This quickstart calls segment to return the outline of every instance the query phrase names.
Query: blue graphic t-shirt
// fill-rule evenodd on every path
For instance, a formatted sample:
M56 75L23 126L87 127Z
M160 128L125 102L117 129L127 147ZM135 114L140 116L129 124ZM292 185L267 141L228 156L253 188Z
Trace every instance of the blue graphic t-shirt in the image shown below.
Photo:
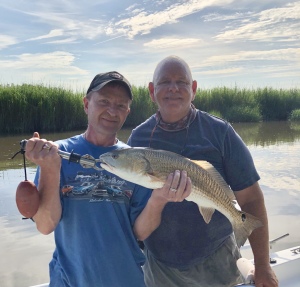
M55 242L56 246L50 266L50 286L59 286L86 287L101 286L105 287L116 286L125 286L140 287L145 286L141 267L144 263L144 256L138 245L132 230L135 220L146 204L151 194L151 190L136 185L126 181L104 170L98 171L92 168L84 168L79 164L62 160L60 189L62 209L62 217L55 231ZM101 154L117 149L127 147L127 145L119 141L116 145L109 147L98 147L85 140L81 134L68 139L58 141L60 150L75 153L82 155L88 154L98 159ZM39 172L36 177L37 184Z

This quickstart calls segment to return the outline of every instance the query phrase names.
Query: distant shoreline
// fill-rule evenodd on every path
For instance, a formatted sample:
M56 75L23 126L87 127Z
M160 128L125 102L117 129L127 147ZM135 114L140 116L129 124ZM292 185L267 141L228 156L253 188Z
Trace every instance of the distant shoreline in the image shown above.
M41 85L34 85L25 84L21 85L0 85L0 134L18 134L36 131L45 132L59 132L77 130L86 128L87 123L86 114L84 113L82 100L83 94L62 88L52 87ZM300 121L300 89L280 89L268 88L246 89L222 87L218 87L211 89L198 89L193 103L197 108L222 118L230 122L250 122L273 121ZM133 86L133 92L134 98L131 107L131 111L124 125L125 128L134 127L138 125L156 112L156 107L150 99L147 87L139 87Z

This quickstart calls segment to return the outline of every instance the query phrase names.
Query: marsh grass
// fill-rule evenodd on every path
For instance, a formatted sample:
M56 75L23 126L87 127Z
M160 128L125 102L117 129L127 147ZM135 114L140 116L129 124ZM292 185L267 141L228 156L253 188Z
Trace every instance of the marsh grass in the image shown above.
M87 124L87 120L86 115L83 109L83 104L82 99L85 93L75 92L59 87L49 87L41 85L34 85L25 84L21 85L0 85L0 134L16 134L36 131L43 132L55 132L76 130L85 128ZM194 102L195 107L225 119L230 122L252 122L282 120L292 120L297 121L300 117L300 89L278 90L272 88L256 89L246 89L221 87L217 87L212 89L198 89ZM134 98L131 107L131 111L123 127L132 127L136 126L144 121L156 112L156 106L150 99L147 87L139 87L133 86L133 90Z
M260 107L260 112L262 116L264 121L287 120L289 116L294 109L300 109L300 89L291 89L287 90L279 89L278 90L271 88L265 88L263 89L259 89L255 91L254 96L258 106Z
M203 110L213 114L217 114L218 116L223 118L230 122L257 122L261 120L261 116L260 111L254 96L254 92L250 90L234 88L221 87L207 90L198 89L194 102L195 106L199 107Z
M134 97L131 106L131 112L127 118L125 123L124 126L131 127L132 127L136 126L144 121L156 112L156 106L151 100L147 87L140 87L132 86L132 90Z
M289 121L299 121L300 123L300 109L296 109L294 110L293 110L289 116Z
M61 88L51 87L47 87L40 85L30 85L25 84L17 86L13 85L0 86L0 132L10 134L38 131L43 132L65 131L75 129L86 127L86 117L83 109L82 94L72 92Z

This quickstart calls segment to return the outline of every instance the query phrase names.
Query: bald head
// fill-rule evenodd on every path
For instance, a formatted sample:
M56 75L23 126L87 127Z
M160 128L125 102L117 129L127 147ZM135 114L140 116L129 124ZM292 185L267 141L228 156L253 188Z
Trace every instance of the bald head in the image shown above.
M173 123L185 117L189 112L191 108L191 103L195 97L197 89L197 82L192 79L191 71L187 63L182 59L176 56L169 56L158 63L153 76L153 81L148 84L150 99L157 104L162 118L166 123Z
M181 69L185 70L186 75L188 79L192 82L192 76L191 71L188 64L182 59L180 57L172 55L165 58L158 63L155 69L153 76L153 81L154 85L157 84L158 78L160 78L160 76L162 72L166 66L180 67Z

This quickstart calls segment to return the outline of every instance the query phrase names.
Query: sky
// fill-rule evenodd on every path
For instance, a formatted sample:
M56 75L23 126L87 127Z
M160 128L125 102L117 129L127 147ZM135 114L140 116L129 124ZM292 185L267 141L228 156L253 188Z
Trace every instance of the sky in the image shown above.
M121 73L135 86L147 86L159 61L168 56L173 55L179 56L189 64L194 80L197 80L199 88L208 89L225 86L252 89L267 87L287 89L300 88L300 1L278 0L180 0L153 0L149 1L125 0L46 0L0 0L0 84L40 84L48 86L58 86L78 91L86 91L92 79L96 74L115 70Z

